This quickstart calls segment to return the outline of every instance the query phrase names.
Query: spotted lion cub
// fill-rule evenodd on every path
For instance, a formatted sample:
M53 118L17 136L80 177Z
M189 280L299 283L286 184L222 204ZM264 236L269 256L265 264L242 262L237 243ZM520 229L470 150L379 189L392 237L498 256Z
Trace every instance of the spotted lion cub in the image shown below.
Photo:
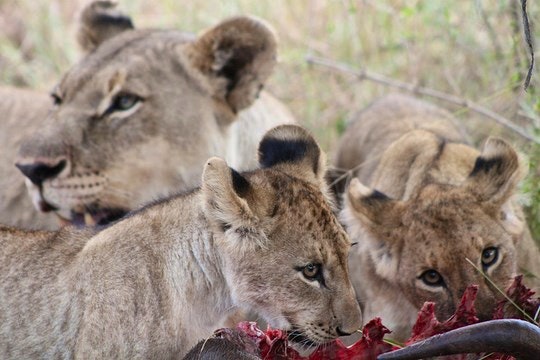
M515 201L516 186L525 173L524 165L511 145L501 139L489 138L480 152L465 143L450 114L429 104L407 97L394 95L381 99L362 112L344 137L338 152L337 165L342 168L358 168L346 194L343 215L352 239L360 243L350 257L351 275L367 320L379 315L393 332L392 337L402 340L408 337L420 308L425 301L435 301L438 319L445 319L453 313L467 285L478 284L479 290L476 304L480 319L491 318L493 307L501 295L485 277L490 278L498 287L504 289L517 272L539 275L540 256L524 221L522 210ZM538 278L530 277L529 284L538 286Z
M240 308L257 311L270 325L291 331L291 340L317 346L360 327L360 310L348 275L347 260L350 242L326 200L324 155L312 137L299 126L283 125L268 132L260 143L259 154L261 169L240 174L228 167L224 160L212 158L205 164L201 188L147 206L95 233L68 227L57 232L25 232L3 227L0 233L0 358L120 358L161 359L182 356L199 340L210 336L222 321Z

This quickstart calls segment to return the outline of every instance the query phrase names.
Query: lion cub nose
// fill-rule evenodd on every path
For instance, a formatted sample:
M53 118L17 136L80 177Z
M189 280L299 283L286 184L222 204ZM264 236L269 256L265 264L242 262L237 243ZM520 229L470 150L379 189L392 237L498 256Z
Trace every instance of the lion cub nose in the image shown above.
M360 308L358 302L354 301L346 305L343 310L345 310L341 319L340 324L336 328L336 332L338 336L345 336L350 335L355 332L361 327L362 321L362 316Z
M339 327L336 328L336 332L340 337L343 336L347 336L353 334L353 332L346 332L344 331Z
M37 161L32 163L26 164L19 162L14 165L33 183L39 187L43 181L56 177L66 166L68 160L61 158L63 159L57 159L53 162Z

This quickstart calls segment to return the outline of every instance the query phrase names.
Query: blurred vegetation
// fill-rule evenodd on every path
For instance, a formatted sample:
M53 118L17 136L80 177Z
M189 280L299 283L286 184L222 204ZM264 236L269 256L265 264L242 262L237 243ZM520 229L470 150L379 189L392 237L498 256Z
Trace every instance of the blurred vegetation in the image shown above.
M231 15L252 14L266 20L275 27L280 39L280 63L268 86L271 91L288 105L300 121L314 132L324 148L331 150L340 133L344 130L351 113L364 106L376 97L392 91L378 84L356 80L350 76L337 74L320 67L308 66L305 60L306 55L317 55L383 74L403 81L428 87L473 100L502 115L531 132L540 136L539 72L536 68L529 92L523 92L522 83L529 64L529 57L523 38L520 1L516 0L480 0L458 1L406 0L385 1L375 0L274 0L270 1L236 0L131 0L119 1L119 7L132 16L137 27L173 27L197 33ZM76 18L81 6L88 1L77 0L0 0L0 82L39 89L47 91L80 55L75 40ZM530 156L531 171L523 187L528 196L532 227L538 240L540 236L540 146L531 144L487 119L461 108L440 104L456 114L471 134L477 146L489 135L499 135L509 139ZM540 3L528 2L528 12L534 39L540 34Z

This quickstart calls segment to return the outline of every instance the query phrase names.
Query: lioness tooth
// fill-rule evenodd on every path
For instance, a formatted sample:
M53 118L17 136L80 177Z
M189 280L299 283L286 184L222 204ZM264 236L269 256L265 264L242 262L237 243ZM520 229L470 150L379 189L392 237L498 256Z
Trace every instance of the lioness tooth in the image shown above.
M87 212L85 213L84 214L84 221L87 226L95 226L96 224L96 223L91 214Z

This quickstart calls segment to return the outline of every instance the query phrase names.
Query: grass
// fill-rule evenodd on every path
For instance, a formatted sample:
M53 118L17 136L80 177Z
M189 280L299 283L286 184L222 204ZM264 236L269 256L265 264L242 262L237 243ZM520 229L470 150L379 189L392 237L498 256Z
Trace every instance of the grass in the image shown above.
M274 26L280 38L280 63L267 88L287 104L302 123L312 130L325 149L331 152L352 114L375 98L392 90L379 85L360 81L305 64L305 55L316 55L347 63L355 67L366 68L403 81L419 84L473 100L503 115L531 131L540 131L538 89L540 77L536 69L528 93L523 92L521 85L529 63L521 29L521 18L517 11L520 7L517 0L479 0L459 1L401 0L387 1L365 0L274 0L270 1L232 0L179 1L171 0L120 0L120 8L132 16L137 27L173 27L195 32L211 26L226 17L238 14L251 14L264 19ZM0 83L48 90L80 56L74 37L77 11L87 0L0 0ZM460 108L445 106L460 119L478 146L488 135L499 135L510 139L526 153L537 154L539 150L491 121ZM528 198L529 218L537 240L540 236L540 199L539 172L540 156L531 156L532 170L524 188ZM529 20L540 19L540 4L528 2ZM532 23L533 35L538 38L540 25Z
M534 324L538 326L540 326L540 325L536 320L536 314L533 318L528 314L506 294L505 290L500 288L492 281L490 277L485 274L480 268L473 263L470 259L466 258L465 260L471 265L475 268L475 270L481 274L490 284L492 286L501 294L504 296L507 301L511 304L529 321Z

